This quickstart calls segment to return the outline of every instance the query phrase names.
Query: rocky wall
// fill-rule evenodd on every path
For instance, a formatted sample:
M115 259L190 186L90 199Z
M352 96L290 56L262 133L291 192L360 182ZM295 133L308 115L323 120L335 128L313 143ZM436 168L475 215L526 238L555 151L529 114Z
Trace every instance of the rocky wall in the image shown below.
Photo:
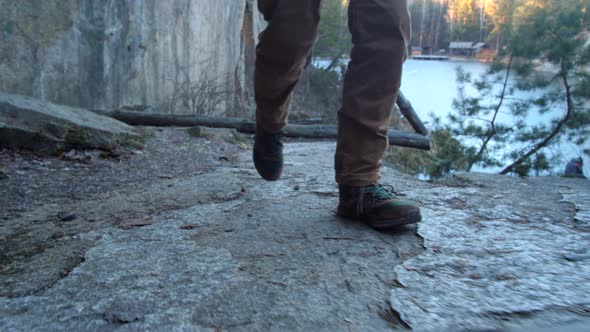
M244 115L251 108L251 85L247 80L252 70L254 47L261 22L255 6L257 0L0 0L0 91L26 95L61 104L87 108L114 109L126 105L150 104L162 111L180 113L195 112L221 115Z

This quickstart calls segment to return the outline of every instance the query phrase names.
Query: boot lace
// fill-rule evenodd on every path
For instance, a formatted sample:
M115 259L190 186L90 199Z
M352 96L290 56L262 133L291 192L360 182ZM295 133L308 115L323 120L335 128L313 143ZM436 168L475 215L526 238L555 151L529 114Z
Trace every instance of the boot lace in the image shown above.
M365 187L360 187L359 192L356 210L357 215L360 216L363 212L363 208L365 200L365 197L371 201L376 202L395 198L398 193L395 191L393 186L389 185L382 185L373 185Z

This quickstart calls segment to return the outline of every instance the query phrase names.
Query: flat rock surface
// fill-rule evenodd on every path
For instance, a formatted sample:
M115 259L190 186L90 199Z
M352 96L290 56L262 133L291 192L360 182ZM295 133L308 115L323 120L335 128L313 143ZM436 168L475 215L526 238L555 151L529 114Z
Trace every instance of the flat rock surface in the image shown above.
M288 143L286 150L287 168L282 180L271 183L262 181L251 166L250 151L239 154L237 160L207 173L176 179L159 179L138 189L76 203L78 218L69 223L86 222L90 215L122 219L103 222L101 226L71 236L86 248L78 254L79 263L42 289L34 286L45 281L34 278L52 269L52 260L44 253L31 253L32 272L12 268L19 257L1 263L0 278L3 294L0 298L0 330L290 330L376 330L412 328L416 330L451 330L561 325L588 322L589 305L585 296L590 291L588 263L588 200L590 189L585 181L548 178L517 179L492 175L472 174L456 176L441 181L424 182L386 168L382 179L423 206L424 221L417 227L406 227L387 233L377 232L360 223L341 219L333 215L338 198L332 170L334 143ZM17 237L25 220L40 220L48 210L39 208L20 217L3 222L0 235L6 239Z
M574 323L584 316L590 316L590 303L588 296L590 289L590 217L590 184L586 181L539 177L524 179L478 174L467 174L459 177L468 185L462 188L434 187L420 188L420 200L423 206L423 220L417 231L424 239L425 252L394 268L401 287L393 288L391 296L392 305L408 325L426 330L487 329L524 327L531 328L548 327ZM417 190L411 190L410 195L418 195Z

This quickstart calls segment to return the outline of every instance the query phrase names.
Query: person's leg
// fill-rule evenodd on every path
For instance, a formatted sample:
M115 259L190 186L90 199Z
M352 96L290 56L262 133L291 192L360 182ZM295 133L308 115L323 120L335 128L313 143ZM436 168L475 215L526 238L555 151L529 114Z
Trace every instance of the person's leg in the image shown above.
M351 59L345 79L343 94L343 103L338 115L339 138L335 160L336 180L340 185L355 186L364 186L378 183L382 156L388 144L387 135L391 115L400 85L402 72L402 65L407 53L407 46L410 36L410 21L406 0L351 0L349 10L349 25L354 45L351 55Z
M268 26L260 35L260 39L256 52L255 81L255 96L257 107L257 123L265 130L272 133L279 132L286 124L291 94L300 77L304 64L316 38L320 14L320 8L321 0L299 0L295 1L259 0L259 6L266 19L268 19Z
M268 22L268 26L260 35L260 39L256 52L255 83L255 98L257 106L256 116L257 130L254 151L254 163L261 176L268 180L276 180L280 177L282 170L282 147L279 133L286 124L292 92L298 82L306 60L316 38L320 15L321 0L259 0L259 8Z
M400 86L402 71L402 65L407 55L407 47L410 36L410 19L406 0L351 0L349 10L349 26L353 40L351 59L344 82L343 103L338 115L338 140L335 161L336 180L340 188L340 197L339 214L344 216L365 219L375 226L381 228L407 223L416 222L420 219L419 209L411 203L394 200L390 192L381 186L377 186L380 175L381 160L388 143L387 136L391 115Z

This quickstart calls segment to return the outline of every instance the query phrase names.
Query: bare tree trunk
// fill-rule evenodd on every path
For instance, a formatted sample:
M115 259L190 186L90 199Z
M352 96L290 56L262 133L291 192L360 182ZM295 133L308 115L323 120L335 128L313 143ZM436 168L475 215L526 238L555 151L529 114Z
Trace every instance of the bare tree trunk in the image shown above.
M422 0L422 13L420 29L419 44L419 45L422 50L423 46L423 41L425 25L426 7L426 0Z
M483 42L484 28L485 10L485 0L480 0L480 13L479 17L480 23L480 42Z
M439 43L440 39L441 29L443 14L446 2L446 0L440 2L439 7L439 11L437 17L435 32L434 37L434 42L433 49L438 51L439 47Z
M449 22L450 20L450 33L449 31L450 37L450 42L451 42L455 41L453 40L454 18L454 8L452 8L453 4L453 1L451 0L451 2L449 4L450 8L450 12L449 13L450 17Z
M430 26L430 30L428 38L428 46L430 46L430 50L432 54L434 43L434 39L436 26L436 22L435 21L437 16L436 15L436 8L435 4L433 0L429 0L430 2L429 14L429 18L428 22Z

